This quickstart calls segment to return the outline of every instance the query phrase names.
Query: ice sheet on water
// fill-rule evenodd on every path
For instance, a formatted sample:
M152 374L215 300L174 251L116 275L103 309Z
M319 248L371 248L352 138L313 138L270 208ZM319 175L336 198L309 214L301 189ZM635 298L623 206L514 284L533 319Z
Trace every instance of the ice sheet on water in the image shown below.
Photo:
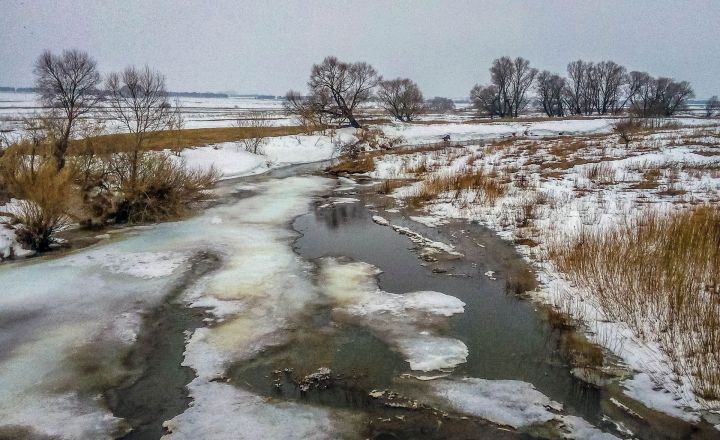
M263 398L229 384L216 382L205 383L200 379L196 379L187 386L193 401L192 406L182 414L174 419L165 423L165 427L172 433L162 437L166 440L193 440L197 439L214 440L236 439L240 440L273 439L303 439L320 440L342 438L347 438L348 433L343 434L338 426L353 426L349 415L333 410L287 402L272 403Z
M461 340L433 335L430 329L433 323L464 311L464 303L457 298L439 292L425 291L396 294L383 291L378 288L375 278L379 271L375 266L361 262L345 262L332 258L326 258L321 262L320 283L324 293L336 306L334 312L340 319L347 319L368 327L379 337L403 354L411 369L417 371L429 371L450 369L466 361L468 353L466 345Z
M188 265L190 257L201 251L220 254L223 267L206 280L208 289L195 297L198 306L214 305L218 313L226 315L226 322L198 334L197 343L188 348L196 350L193 368L210 373L233 358L221 357L217 354L227 352L227 356L244 355L252 348L275 342L280 329L287 325L287 318L295 314L317 295L307 274L308 269L291 250L290 241L294 235L285 227L290 220L308 209L312 195L331 186L332 180L315 177L287 178L258 186L258 195L213 208L197 218L140 229L123 239L75 253L68 257L0 268L0 285L4 287L0 300L0 321L8 324L0 337L0 427L13 420L19 424L37 425L44 433L62 438L103 438L117 422L100 402L83 394L73 404L51 405L55 411L66 411L56 420L67 419L73 423L55 423L52 418L36 421L39 410L57 399L64 402L66 391L82 387L83 375L73 369L70 356L99 343L109 352L126 349L137 333L140 314L161 301ZM240 317L247 308L238 307L239 302L250 304L252 312Z
M428 386L434 395L453 410L465 414L480 417L495 423L521 429L553 422L562 432L563 438L578 439L609 440L618 438L599 430L580 417L562 414L563 406L552 400L539 391L530 383L514 380L491 380L475 378L466 378L458 380L442 379L430 382Z

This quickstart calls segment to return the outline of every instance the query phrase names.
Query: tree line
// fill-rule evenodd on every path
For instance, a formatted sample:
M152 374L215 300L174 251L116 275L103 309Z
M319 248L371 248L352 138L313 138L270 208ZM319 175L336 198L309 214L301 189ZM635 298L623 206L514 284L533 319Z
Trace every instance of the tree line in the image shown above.
M566 76L532 67L529 61L521 57L502 57L494 60L489 70L490 84L476 84L469 93L472 105L479 114L490 117L518 117L532 102L548 116L617 114L626 110L633 116L644 117L672 116L686 107L688 100L694 97L693 89L688 82L665 77L654 77L645 72L631 71L613 61L590 62L579 60L568 63ZM286 95L286 109L308 125L320 126L331 124L359 127L357 111L374 99L392 116L399 121L410 122L425 111L444 112L454 109L453 100L437 97L426 102L417 84L409 78L383 79L372 66L364 62L343 62L334 57L328 57L312 67L306 94L291 90ZM713 96L707 105L707 115L711 117L717 110L717 98Z
M549 116L618 114L626 108L633 116L646 117L671 116L685 108L688 100L694 97L693 89L688 82L665 77L654 77L645 72L631 71L613 61L589 62L578 60L568 64L566 78L546 70L541 72L531 67L529 61L521 57L514 58L502 57L493 61L490 70L490 85L474 85L470 93L472 103L481 114L492 117L516 117L531 101L530 90L535 89L538 106Z

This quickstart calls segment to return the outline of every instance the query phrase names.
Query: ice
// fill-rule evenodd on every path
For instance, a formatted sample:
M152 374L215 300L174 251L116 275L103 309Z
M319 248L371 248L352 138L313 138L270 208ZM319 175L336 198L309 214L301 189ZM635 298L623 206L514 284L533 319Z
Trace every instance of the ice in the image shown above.
M188 255L177 252L147 252L129 253L122 255L113 254L112 249L107 252L94 255L88 255L84 258L91 259L96 259L102 267L113 273L132 276L146 279L169 276L187 261ZM75 259L71 258L63 261L72 265L73 260L81 264L85 264L88 262L81 262L81 258Z
M560 410L561 406L536 390L532 384L525 382L513 380L490 380L474 378L466 378L461 380L439 380L430 382L429 386L435 395L447 401L454 410L479 417L499 424L511 426L516 428L545 423L551 420L556 416L548 409Z
M376 223L382 226L388 226L391 224L390 223L387 219L383 217L378 215L374 215L373 217L372 215L372 220Z
M468 350L463 342L456 339L432 334L432 324L464 311L464 303L456 297L433 291L422 291L397 294L386 292L379 289L374 277L379 273L377 268L369 264L361 262L344 262L331 258L326 258L321 262L320 283L324 294L335 303L334 315L339 319L345 319L366 326L378 336L401 353L414 371L430 371L451 369L467 360Z
M192 440L199 439L212 440L241 439L254 440L262 438L271 439L328 439L345 438L351 433L342 431L353 426L349 414L324 408L287 402L274 403L231 385L216 382L206 383L196 378L188 387L193 401L192 406L180 416L164 424L171 434L161 437L165 440Z
M406 359L409 364L411 369L415 371L429 371L446 370L451 369L458 365L466 362L468 354L468 348L463 342L456 339L450 338L430 336L401 338L397 340L397 344L402 352L406 355Z
M480 417L495 423L521 429L552 422L557 425L562 432L562 438L600 440L610 440L618 438L599 430L580 417L562 414L563 407L540 392L530 383L514 380L491 380L475 378L466 378L458 380L442 379L429 382L428 386L434 395L453 410L465 414Z
M186 362L199 372L196 389L223 372L226 364L281 340L289 318L295 315L318 295L309 276L309 266L293 253L290 244L295 235L287 227L291 219L309 209L314 194L330 189L333 180L316 177L292 177L257 185L258 195L213 208L192 219L135 229L118 240L74 253L67 257L0 267L0 320L4 328L0 340L0 425L11 423L36 427L42 433L60 438L104 438L119 426L102 402L85 393L63 406L52 402L63 401L70 392L87 387L84 375L74 369L72 356L100 345L103 349L97 361L121 370L120 356L136 338L141 313L158 304L170 291L198 252L210 252L221 257L220 269L206 276L187 292L197 306L212 306L225 320L213 327L199 329L188 344ZM49 417L35 421L47 406ZM179 425L183 430L191 426L180 421ZM72 419L72 424L55 422ZM55 418L53 411L64 412Z

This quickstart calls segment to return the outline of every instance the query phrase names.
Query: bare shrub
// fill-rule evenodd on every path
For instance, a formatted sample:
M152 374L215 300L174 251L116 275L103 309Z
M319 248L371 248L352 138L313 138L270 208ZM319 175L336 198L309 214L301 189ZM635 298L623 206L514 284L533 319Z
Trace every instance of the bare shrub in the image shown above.
M715 95L708 99L705 106L705 116L709 118L715 116L716 114L720 114L720 99Z
M55 164L49 160L35 168L13 166L12 171L2 173L11 179L10 185L12 193L21 199L19 206L10 213L16 223L15 227L17 240L33 250L42 251L48 250L53 242L56 233L68 224L69 220L68 214L72 188L72 177L68 169L57 173ZM25 158L16 156L11 160L16 165ZM5 157L3 161L6 166L9 158ZM3 170L9 170L4 165Z
M593 293L599 300L602 309L609 319L626 322L641 337L647 341L658 341L673 362L675 370L690 377L698 394L706 399L720 399L720 374L717 368L720 363L720 211L717 207L704 206L691 210L677 211L669 214L647 213L628 223L611 229L584 230L577 236L563 238L550 245L549 255L559 269L581 288Z
M624 143L626 147L629 147L629 144L633 141L635 137L643 128L643 124L635 119L630 118L620 121L616 122L613 127L613 131L619 135L620 140Z
M184 215L192 209L193 204L207 198L206 191L213 187L219 178L218 172L213 168L207 171L191 169L187 167L183 161L177 159L166 153L151 153L143 156L138 166L136 182L132 183L126 179L120 185L121 199L117 202L115 210L111 215L116 222L143 222L165 220ZM112 160L127 161L127 156L115 156ZM120 163L115 168L129 167L129 165Z
M263 113L259 111L252 111L242 115L237 116L234 126L248 129L248 135L246 138L239 140L240 145L248 152L255 154L264 154L263 147L267 144L268 140L267 134L268 132L267 128L271 126L271 121L267 119Z

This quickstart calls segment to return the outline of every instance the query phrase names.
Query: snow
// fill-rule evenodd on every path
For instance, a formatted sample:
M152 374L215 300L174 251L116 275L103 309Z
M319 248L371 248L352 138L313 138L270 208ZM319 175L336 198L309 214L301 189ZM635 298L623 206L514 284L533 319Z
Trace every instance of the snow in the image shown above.
M320 266L320 283L323 293L335 303L334 316L339 320L345 319L366 327L405 356L412 371L423 371L450 370L466 361L468 354L467 346L461 340L434 335L433 324L459 313L463 313L465 304L457 298L439 292L423 291L396 294L383 291L379 289L374 277L378 274L378 269L370 264L359 262L345 262L332 258L324 258Z
M600 118L596 119L564 120L533 122L518 122L498 123L491 122L483 123L463 123L433 124L429 125L396 123L391 125L380 126L387 136L403 136L409 144L416 144L440 142L442 137L447 134L451 134L451 141L478 140L507 136L540 136L555 135L561 133L609 133L612 129L613 119Z
M344 421L348 427L352 426L350 416L323 408L286 402L274 403L231 385L220 383L204 383L200 379L196 379L187 386L193 399L192 406L180 416L164 424L171 433L162 437L163 439L184 440L205 439L209 440L242 439L253 440L261 438L276 439L305 439L318 440L340 438Z
M553 401L535 389L532 384L514 380L490 380L474 378L466 378L458 380L442 379L429 382L429 386L436 397L442 400L454 410L462 413L479 417L498 424L519 428L529 428L533 426L556 422L563 432L563 438L589 440L609 440L618 438L594 427L580 417L560 414L563 409L562 405Z
M23 248L17 241L15 231L9 226L10 218L2 214L5 213L12 213L18 208L20 201L17 199L11 199L11 200L0 206L0 262L11 257L18 258L26 257L34 254L34 251Z
M336 154L337 142L354 138L354 129L342 129L337 131L336 138L322 135L301 135L270 137L261 149L261 154L254 154L244 150L240 142L226 142L208 146L185 149L181 152L180 156L190 168L207 170L213 167L221 173L223 178L231 178L246 175L260 174L271 169L293 164L316 162L330 159Z
M558 411L562 409L561 405L552 401L546 396L535 389L532 384L514 380L489 380L473 378L466 378L458 381L450 380L439 380L430 382L429 386L434 394L443 398L457 411L477 416L498 424L511 426L516 428L545 423L556 417L548 408Z

